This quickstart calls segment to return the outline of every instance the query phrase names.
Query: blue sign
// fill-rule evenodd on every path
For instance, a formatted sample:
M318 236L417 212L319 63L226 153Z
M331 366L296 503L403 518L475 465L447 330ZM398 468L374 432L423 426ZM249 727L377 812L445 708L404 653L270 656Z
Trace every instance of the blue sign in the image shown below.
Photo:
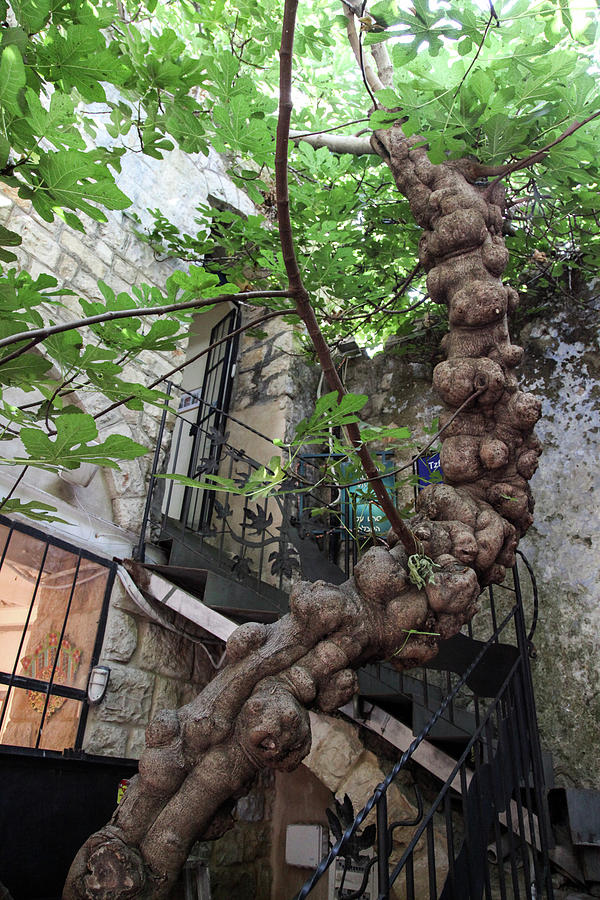
M418 482L417 486L419 491L430 484L443 482L443 474L441 466L440 456L438 452L434 452L422 457L417 458L416 465L416 473L418 477Z
M365 498L365 494L369 489L368 484L365 482L358 485L353 485L343 490L342 519L344 523L352 532L371 533L385 537L391 526L387 518L379 507L374 494L371 493L372 499ZM395 494L395 476L391 474L383 477L381 482L393 498ZM385 453L382 462L385 470L393 469L393 461L385 458ZM348 467L342 466L342 472Z

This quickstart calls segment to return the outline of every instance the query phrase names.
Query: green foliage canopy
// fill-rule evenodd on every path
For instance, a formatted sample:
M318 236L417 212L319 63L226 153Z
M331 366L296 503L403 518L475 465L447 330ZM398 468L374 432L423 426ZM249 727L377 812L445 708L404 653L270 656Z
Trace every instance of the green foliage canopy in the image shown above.
M58 215L73 229L84 232L87 220L106 221L106 211L127 209L129 200L117 185L123 153L140 152L159 159L177 145L185 152L204 154L211 146L228 158L230 176L257 204L257 214L243 218L231 212L198 208L198 234L183 235L156 209L154 228L143 236L159 251L192 263L188 271L171 276L164 292L143 284L117 295L100 282L97 298L74 298L51 276L32 277L13 266L21 236L0 226L0 340L55 321L77 300L84 316L139 308L140 316L97 324L84 334L64 331L30 347L26 341L0 348L0 386L35 395L31 402L16 401L14 392L0 399L3 438L22 437L24 456L2 462L55 469L91 459L105 466L143 451L133 441L96 445L95 422L69 403L68 391L90 390L135 409L165 402L164 394L123 380L123 365L142 351L173 349L185 336L192 315L186 310L153 321L142 314L152 307L235 292L242 286L286 288L273 213L274 134L276 123L280 3L275 0L208 0L204 3L158 0L0 0L0 179L49 223ZM296 46L293 128L304 133L330 131L346 136L402 119L406 132L422 134L435 161L472 155L488 165L508 164L538 150L599 109L597 8L591 0L504 0L493 7L468 0L417 0L409 11L400 0L380 0L362 20L362 53L384 41L394 65L394 85L369 98L346 38L346 20L337 1L301 4ZM349 335L374 345L393 333L409 335L423 322L443 327L443 311L427 300L422 272L415 266L418 229L378 157L335 153L300 140L291 148L290 191L300 266L327 338L334 344ZM508 237L512 269L506 274L525 291L530 283L564 293L596 273L600 260L597 144L600 124L597 118L552 147L536 164L510 175ZM286 298L255 301L261 305L286 309ZM217 272L227 274L228 283L220 286Z

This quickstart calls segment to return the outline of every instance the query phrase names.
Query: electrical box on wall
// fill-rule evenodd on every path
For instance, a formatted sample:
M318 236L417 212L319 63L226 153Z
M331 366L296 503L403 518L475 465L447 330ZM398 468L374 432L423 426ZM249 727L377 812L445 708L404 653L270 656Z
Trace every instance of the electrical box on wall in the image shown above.
M367 851L357 860L351 860L347 866L344 857L337 857L329 868L328 900L339 900L355 893L361 888L366 870L372 858L372 851ZM378 893L377 863L373 863L369 871L364 889L360 896L362 900L376 900Z
M323 857L328 851L328 832L326 828L320 825L293 824L286 827L286 845L285 860L288 865L306 868L315 868Z

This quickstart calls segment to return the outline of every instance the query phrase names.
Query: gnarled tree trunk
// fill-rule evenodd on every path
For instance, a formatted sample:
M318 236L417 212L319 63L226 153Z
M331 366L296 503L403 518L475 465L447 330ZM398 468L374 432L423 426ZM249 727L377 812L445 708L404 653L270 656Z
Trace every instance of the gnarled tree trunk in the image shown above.
M233 633L227 644L227 665L195 700L177 711L162 711L148 727L139 772L109 824L86 841L72 865L64 895L65 900L145 898L166 898L194 840L217 837L230 825L229 812L236 798L243 794L260 768L294 769L310 749L309 706L329 713L350 699L357 688L355 669L370 661L388 659L398 670L421 664L435 655L439 641L453 635L474 615L482 586L503 580L506 567L512 565L518 540L531 523L532 502L527 482L535 470L540 447L531 431L540 414L539 400L518 391L513 371L523 352L509 341L507 314L517 303L516 291L500 282L508 257L502 236L503 190L500 184L476 185L477 167L469 160L432 165L419 137L406 139L399 126L373 136L374 148L385 159L423 232L420 251L432 299L448 304L450 329L444 343L447 357L435 370L434 383L447 409L442 425L464 406L444 432L442 462L446 483L423 490L411 529L423 552L438 565L432 582L419 591L407 577L407 553L402 546L370 548L357 565L353 577L342 585L299 583L290 594L290 613L272 625L244 624Z

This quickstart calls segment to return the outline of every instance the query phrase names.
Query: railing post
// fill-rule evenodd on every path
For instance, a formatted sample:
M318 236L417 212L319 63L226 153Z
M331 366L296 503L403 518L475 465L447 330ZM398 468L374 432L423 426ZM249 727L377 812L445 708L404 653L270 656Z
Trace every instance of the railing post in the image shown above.
M165 407L164 407L157 436L156 443L150 475L148 490L140 531L140 536L138 545L133 549L133 558L140 562L144 562L145 558L145 540L147 525L149 520L155 482L155 476L157 471L162 441L166 424L166 421L169 410L169 402L171 395L173 385L171 381L167 381L167 399Z
M548 855L552 842L542 757L529 652L532 643L526 631L518 567L515 563L513 575L517 608L515 618L515 622L520 653L521 682L525 708L524 712L530 745L534 792L539 806L538 816L541 856L543 867L543 875L548 900L553 900L553 889ZM532 575L530 565L526 563L528 569Z
M378 877L378 900L388 900L390 888L389 869L389 844L390 840L388 830L387 797L384 787L380 784L381 794L377 802L376 814L377 830L377 855Z

